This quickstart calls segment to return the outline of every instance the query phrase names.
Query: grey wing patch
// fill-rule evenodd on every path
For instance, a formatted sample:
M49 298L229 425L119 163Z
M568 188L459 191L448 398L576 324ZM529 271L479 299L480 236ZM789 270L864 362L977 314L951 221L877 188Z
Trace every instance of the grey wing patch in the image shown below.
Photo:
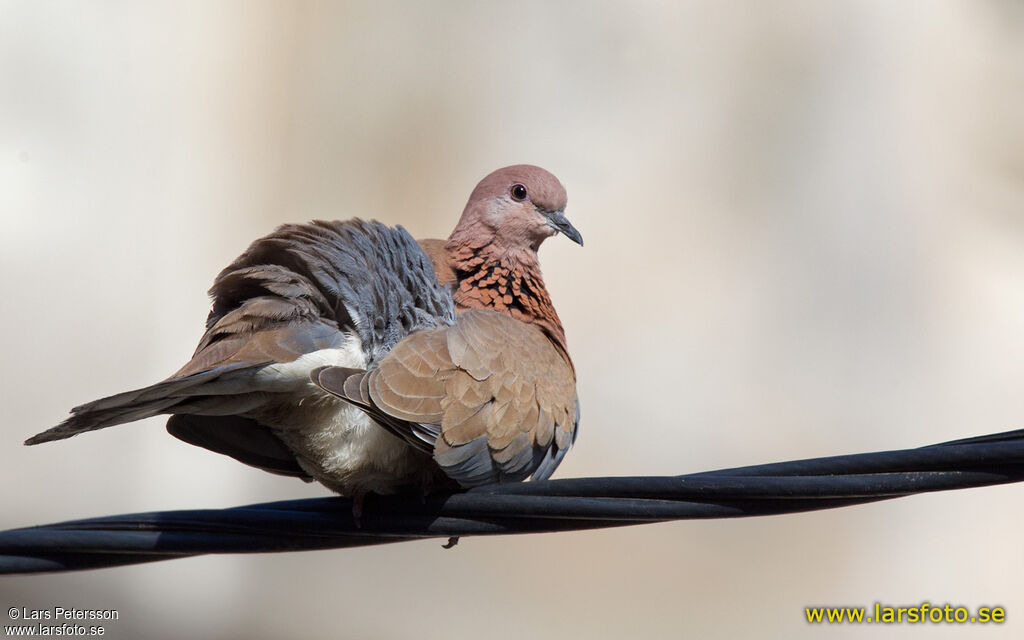
M518 482L531 478L535 480L546 480L559 464L567 449L558 449L553 443L545 448L530 446L528 442L514 443L499 452L494 452L489 448L486 436L482 436L467 443L452 447L438 447L433 457L447 475L466 488L492 483ZM521 434L527 438L529 434Z
M549 479L561 462L569 448L558 448L553 444L541 453L542 455L535 471L532 476L533 480L540 481Z
M300 301L300 306L279 312L321 317L343 331L357 331L370 366L385 355L396 343L414 330L454 323L455 311L450 291L438 284L431 262L422 249L404 228L355 219L344 221L316 221L307 225L286 225L252 244L246 252L220 274L211 291L215 304L207 322L211 328L226 315L250 300L286 296L290 301Z
M474 486L488 482L521 481L528 477L532 480L547 480L554 473L573 444L580 428L580 398L576 397L572 439L567 446L560 446L554 437L547 446L529 446L527 433L521 433L500 452L493 452L488 449L485 437L480 437L466 444L453 447L433 457L444 471L464 486ZM525 441L515 442L524 437Z
M465 444L452 448L445 447L435 453L434 458L447 475L464 487L478 486L492 482L495 476L494 461L491 457L486 436L482 436Z

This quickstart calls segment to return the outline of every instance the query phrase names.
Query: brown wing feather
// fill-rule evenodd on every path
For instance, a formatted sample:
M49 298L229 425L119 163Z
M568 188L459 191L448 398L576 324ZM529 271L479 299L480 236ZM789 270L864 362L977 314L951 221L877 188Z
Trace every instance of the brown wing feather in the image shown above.
M438 432L433 451L436 461L465 487L504 479L524 479L542 467L546 478L572 442L578 416L574 373L570 364L541 328L490 310L469 310L460 315L455 326L418 331L399 343L377 368L366 372L327 368L314 373L313 381L329 392L355 403L393 432L397 427L406 440L423 440L423 431Z

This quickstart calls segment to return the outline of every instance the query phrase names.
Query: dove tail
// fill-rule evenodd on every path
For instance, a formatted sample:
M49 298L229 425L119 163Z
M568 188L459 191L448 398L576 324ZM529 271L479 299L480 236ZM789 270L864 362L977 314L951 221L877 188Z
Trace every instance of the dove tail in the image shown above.
M257 366L249 363L237 363L179 378L172 378L147 387L125 392L90 402L72 409L70 416L58 425L33 436L25 441L24 445L32 445L69 438L77 434L135 421L162 414L185 412L219 414L218 405L231 398L234 411L239 409L239 402L245 402L247 394L228 396L216 396L224 385L211 384L227 372Z
M58 425L33 436L25 441L24 445L32 445L69 438L77 434L139 420L160 414L167 407L178 400L157 400L140 403L130 403L123 406L106 409L92 409L89 404L76 408L70 416ZM110 400L118 396L114 396L102 400Z

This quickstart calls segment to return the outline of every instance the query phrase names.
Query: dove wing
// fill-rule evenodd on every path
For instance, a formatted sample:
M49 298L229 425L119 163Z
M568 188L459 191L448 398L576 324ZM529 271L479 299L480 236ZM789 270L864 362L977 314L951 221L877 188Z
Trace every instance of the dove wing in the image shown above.
M418 448L431 452L444 471L465 487L499 481L548 478L574 441L578 420L578 406L573 369L541 328L490 310L469 310L459 316L455 325L416 332L398 344L377 368L365 371L330 367L314 372L314 381L325 390L356 404L383 426Z

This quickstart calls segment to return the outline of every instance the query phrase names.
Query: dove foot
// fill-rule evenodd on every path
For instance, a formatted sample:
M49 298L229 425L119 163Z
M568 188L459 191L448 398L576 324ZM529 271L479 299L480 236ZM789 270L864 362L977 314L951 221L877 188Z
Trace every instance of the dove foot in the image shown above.
M453 536L448 538L448 542L441 546L444 549L450 549L456 546L460 540L459 536Z

